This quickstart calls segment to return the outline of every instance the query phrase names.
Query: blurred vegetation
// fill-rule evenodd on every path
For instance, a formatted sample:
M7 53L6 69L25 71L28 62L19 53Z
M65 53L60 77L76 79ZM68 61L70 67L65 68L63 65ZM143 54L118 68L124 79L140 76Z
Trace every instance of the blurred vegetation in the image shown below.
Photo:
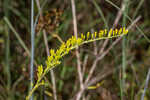
M31 45L30 20L30 8L31 3L30 0L0 0L0 92L0 100L23 100L28 93L29 85L29 77L30 55L27 50L30 50ZM126 79L125 83L124 100L140 100L141 95L143 90L147 73L150 66L150 44L143 36L141 32L140 33L134 25L129 31L129 35L125 37L126 41L125 53L126 57L126 69L125 73ZM99 61L95 70L93 77L99 75L99 77L108 72L113 70L113 72L102 79L106 81L99 87L97 89L85 91L84 96L89 98L89 100L120 100L121 93L120 92L120 75L121 71L120 66L122 66L122 39L118 44L113 47L110 51L103 59ZM117 16L118 10L112 5L104 0L75 0L76 6L77 23L78 27L78 33L84 33L93 30L97 31L100 29L115 27L119 28L123 26L123 18L122 16L117 26L113 26L115 20ZM44 23L39 21L38 25L43 23L44 27L40 30L46 29L48 41L49 48L53 48L55 49L59 47L62 41L66 40L73 35L73 24L72 19L71 0L48 0L44 7L42 11L43 15L50 14ZM79 89L79 80L77 72L77 60L75 55L75 51L70 52L72 53L63 58L61 65L53 69L55 74L56 80L56 84L58 100L68 100L74 96ZM140 20L136 23L149 39L150 37L150 5L150 0L129 0L128 3L127 15L130 16L134 21L138 16L142 16ZM34 73L36 73L36 65L44 64L47 57L46 52L46 48L44 44L43 35L42 31L36 32L35 41L35 59L36 63ZM80 46L80 58L83 65L85 59L88 55L84 78L85 80L91 67L96 57L94 53L94 49L95 45L92 43ZM52 91L50 77L48 73L46 79L49 84L45 89L45 93L47 97L53 100L53 96L49 96ZM36 91L34 95L37 100L43 100L43 91L42 87ZM101 50L105 40L96 41L96 47ZM123 0L111 0L116 6L121 7ZM111 39L107 45L104 49L104 52L110 45L117 39ZM150 100L150 90L147 90L145 100ZM12 27L11 29L4 19L6 16ZM35 1L35 15L39 14L38 13L38 9ZM129 26L131 23L127 18L126 21L125 26ZM63 14L61 16L57 16L56 12L60 12ZM45 0L39 0L41 5ZM36 81L37 77L35 74L34 78ZM47 24L48 20L51 22Z

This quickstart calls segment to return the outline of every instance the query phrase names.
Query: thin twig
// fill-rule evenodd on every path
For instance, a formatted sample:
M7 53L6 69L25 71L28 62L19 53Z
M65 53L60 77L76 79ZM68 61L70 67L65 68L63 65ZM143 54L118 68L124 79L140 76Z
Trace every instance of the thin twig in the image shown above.
M99 60L98 57L94 60L94 61L91 68L87 78L85 81L85 84L87 84L92 76L93 73Z
M38 7L39 12L38 13L36 16L34 24L34 28L36 28L37 23L40 15L41 15L43 7L44 7L48 0L45 0L40 8ZM39 4L39 6L40 6L40 5Z
M79 78L80 84L80 88L82 91L83 87L83 77L81 69L81 64L80 57L79 50L77 47L76 51L77 63L77 70ZM74 0L71 0L72 11L73 19L74 30L74 34L76 38L78 37L77 34L77 26L76 13L75 4ZM76 98L76 100L80 100L81 95L78 95Z
M14 93L17 86L24 78L24 76L22 74L15 82L12 87L12 90Z
M90 56L86 55L83 62L83 74L82 72L84 78L84 74L85 72L88 59L88 57Z
M150 78L150 67L147 75L147 76L145 85L144 90L141 97L141 100L144 100L144 98L146 91L147 90Z
M93 42L94 48L94 55L97 55L98 53L98 49L96 43L96 41ZM95 30L91 29L91 33L94 33L94 31Z
M120 19L121 19L122 13L125 9L125 7L122 3L121 9L118 11L117 16L114 22L113 27L113 28L116 27Z
M31 91L33 87L34 77L34 71L33 73L34 67L33 69L34 65L33 67L34 57L34 38L35 34L34 23L34 0L31 0L31 59L30 72L30 89ZM30 99L31 100L33 100L33 93Z
M133 26L134 25L141 19L141 16L138 16L131 24L127 29L130 30Z
M83 86L83 81L82 83L83 79L81 70L81 66L80 55L77 47L76 51L77 61L77 68L79 76L80 83L81 89ZM72 8L73 19L74 31L74 35L77 37L75 38L79 37L77 35L77 25L76 16L75 5L74 0L71 0Z

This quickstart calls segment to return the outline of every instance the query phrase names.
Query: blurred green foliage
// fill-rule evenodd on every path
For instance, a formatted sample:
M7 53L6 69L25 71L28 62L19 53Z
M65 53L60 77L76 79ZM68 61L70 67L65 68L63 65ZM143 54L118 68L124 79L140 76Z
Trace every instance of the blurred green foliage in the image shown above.
M26 51L22 46L18 40L16 36L9 27L4 20L4 16L9 18L8 19L11 23L13 27L28 49L30 50L31 45L30 40L30 0L0 0L0 92L0 100L23 100L28 93L29 83L29 75L30 57ZM129 31L129 35L127 37L126 58L127 62L126 71L126 85L125 99L130 100L139 100L143 89L144 83L147 73L149 67L150 57L150 46L141 33L133 26ZM78 33L84 33L92 29L97 30L106 28L106 22L109 28L113 27L113 23L117 16L118 10L110 4L103 0L95 0L94 4L92 0L75 0L76 5L78 30ZM56 67L54 70L56 77L56 83L58 98L58 100L67 100L73 97L79 88L78 75L77 75L75 51L72 51L71 54L64 57L60 67ZM42 11L43 13L50 10L55 8L63 10L63 15L62 20L59 25L50 32L52 33L47 33L49 48L58 48L61 43L60 38L63 42L73 35L72 13L71 8L71 1L67 0L48 0L48 3L44 7ZM120 90L119 86L120 70L117 70L103 79L106 82L99 88L94 90L90 90L85 92L85 96L90 95L90 100L109 100L103 98L103 95L106 95L114 100L120 100ZM142 17L137 23L137 24L149 39L150 37L150 26L150 12L150 0L129 0L128 11L128 16L134 19L141 15ZM94 75L95 76L100 74L101 76L111 70L116 69L120 66L122 62L120 58L122 54L121 42L119 42L102 60L98 62ZM44 64L47 57L42 32L38 32L40 33L36 33L35 42L35 60L37 65ZM85 55L89 55L89 57L86 66L85 74L84 78L86 78L93 62L95 60L94 49L94 45L91 43L80 47L80 52L81 62L83 63ZM35 94L35 98L43 98L42 87L37 90ZM47 78L48 86L45 90L52 92L52 89L50 80L50 76L48 73ZM120 7L123 0L111 0L114 4ZM104 43L104 41L95 42L99 51ZM145 99L150 100L150 91L147 91ZM112 39L108 44L104 50L106 50L112 43L116 39ZM122 17L121 19L116 27L122 27ZM36 3L35 4L35 15L37 15L38 11ZM131 23L127 19L126 26L129 26ZM97 6L101 8L102 13L100 14ZM40 0L40 4L42 4L44 0ZM35 75L35 81L38 77ZM102 14L106 21L105 23ZM48 96L47 96L47 98L53 98ZM11 78L8 78L10 74ZM9 85L9 80L10 82L10 88ZM35 74L37 71L35 69Z

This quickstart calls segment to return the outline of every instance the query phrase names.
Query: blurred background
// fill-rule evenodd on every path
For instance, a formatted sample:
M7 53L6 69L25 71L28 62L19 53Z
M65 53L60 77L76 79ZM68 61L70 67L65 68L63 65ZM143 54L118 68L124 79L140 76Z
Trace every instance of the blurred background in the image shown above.
M77 26L78 36L82 33L85 33L89 31L98 31L101 29L120 28L124 26L129 28L130 27L128 35L123 37L123 39L117 40L117 38L113 39L96 41L95 42L83 45L79 48L81 67L84 81L86 80L94 64L96 66L88 83L93 82L92 85L97 88L93 89L89 89L85 90L80 100L141 100L141 96L144 90L145 82L150 66L150 42L148 38L150 39L150 0L74 0L76 9ZM0 100L24 100L29 91L30 83L30 61L31 39L30 25L31 5L31 0L0 0L0 92ZM34 74L35 72L34 78L35 82L37 78L36 73L37 72L36 67L41 64L45 65L45 61L47 58L46 47L44 43L43 32L45 29L49 48L57 49L61 44L74 34L72 8L71 0L35 0L34 5L35 5L34 10L35 13L34 20L37 18L37 25L35 29L35 39ZM75 51L74 49L68 56L63 57L62 62L60 65L53 69L56 83L57 100L69 100L75 97L80 89L80 85L77 67L77 59ZM36 90L34 94L34 100L54 100L53 97L51 77L50 72L46 76L47 87L41 87ZM150 100L150 86L149 84L145 94L144 100ZM36 17L39 13L39 4L42 8L41 12L43 19ZM102 57L98 61L97 57ZM123 10L125 14L121 14ZM117 5L120 9L116 8ZM135 26L139 26L139 29ZM98 79L95 82L94 79Z

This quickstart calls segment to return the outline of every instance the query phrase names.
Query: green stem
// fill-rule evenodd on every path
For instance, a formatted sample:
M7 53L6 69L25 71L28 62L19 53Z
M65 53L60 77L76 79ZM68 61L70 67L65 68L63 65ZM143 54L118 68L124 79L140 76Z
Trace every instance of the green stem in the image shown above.
M104 22L105 27L108 29L108 25L103 13L100 7L96 2L95 0L92 0L92 2L96 8L98 12L102 18L102 19Z
M9 29L5 27L6 35L6 40L5 43L6 43L5 47L6 45L5 49L6 53L5 51L6 55L5 53L6 61L6 67L4 67L6 72L7 78L7 82L8 96L8 100L13 100L14 99L13 94L10 88L11 88L11 79L10 64L10 40ZM9 17L9 12L8 5L10 5L10 0L5 0L3 5L4 7L5 16L8 17Z
M5 22L6 22L9 27L13 32L19 41L22 46L30 57L30 53L29 50L26 46L22 39L21 39L19 35L13 27L11 23L10 22L7 17L4 17Z
M37 81L37 82L30 92L29 93L29 94L26 98L26 100L29 100L34 92L39 86L44 85L43 83L40 83L40 81Z
M121 100L123 100L125 91L125 87L126 75L126 37L123 37L122 44L122 76L123 74L121 81L122 81L121 84L122 82L121 89L122 87L121 92ZM123 21L122 23L123 25L122 24L123 28L126 24L126 16L124 15L127 15L128 4L128 0L124 0L123 3L123 4L125 7L125 9L123 13Z

